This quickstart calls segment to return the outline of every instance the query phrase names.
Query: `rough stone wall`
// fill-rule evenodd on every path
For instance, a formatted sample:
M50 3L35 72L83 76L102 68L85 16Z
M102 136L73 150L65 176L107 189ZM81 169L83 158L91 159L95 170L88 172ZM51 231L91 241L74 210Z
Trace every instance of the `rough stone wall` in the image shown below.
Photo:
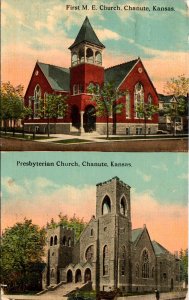
M154 291L156 284L155 272L154 271L154 276L152 278L152 268L156 268L156 257L148 234L146 229L145 229L142 234L137 244L138 245L134 244L132 248L132 291L141 291L139 292L148 291ZM142 254L145 249L148 251L149 257L149 278L142 278ZM136 274L136 264L139 264L139 276L137 279Z

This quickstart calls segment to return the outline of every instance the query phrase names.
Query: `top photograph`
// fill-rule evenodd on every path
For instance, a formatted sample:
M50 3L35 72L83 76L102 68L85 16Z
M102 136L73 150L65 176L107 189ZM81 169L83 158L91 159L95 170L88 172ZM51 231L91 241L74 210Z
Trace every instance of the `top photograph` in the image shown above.
M1 4L1 115L1 151L89 151L112 152L188 152L188 123L189 77L188 31L189 19L189 0L182 0L110 1L93 1L91 5L87 2L73 0L69 2L65 0L36 0L32 2L25 0L3 0Z

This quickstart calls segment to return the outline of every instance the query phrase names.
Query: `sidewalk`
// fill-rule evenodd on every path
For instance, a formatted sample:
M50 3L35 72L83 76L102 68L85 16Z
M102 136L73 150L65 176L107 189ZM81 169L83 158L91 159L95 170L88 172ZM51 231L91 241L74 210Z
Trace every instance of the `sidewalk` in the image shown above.
M68 298L55 295L43 295L39 296L33 295L35 296L19 295L4 295L10 300L65 300ZM171 292L169 293L161 293L160 298L160 300L181 300L188 299L188 293L186 296L186 292ZM151 294L149 295L132 296L124 297L117 297L116 300L155 300L155 294Z

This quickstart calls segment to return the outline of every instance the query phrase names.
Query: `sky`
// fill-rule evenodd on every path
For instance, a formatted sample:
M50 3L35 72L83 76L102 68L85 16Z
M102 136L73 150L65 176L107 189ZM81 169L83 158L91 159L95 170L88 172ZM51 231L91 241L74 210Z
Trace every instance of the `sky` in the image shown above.
M186 153L139 153L114 153L76 152L6 152L2 154L2 163L1 167L2 179L1 183L2 191L2 205L1 209L2 217L2 230L8 226L12 226L19 221L23 221L25 217L33 220L33 223L43 227L52 218L58 221L58 214L61 212L71 217L75 214L87 222L89 221L92 215L96 215L95 209L96 199L96 184L110 179L117 176L131 187L131 195L132 225L133 229L141 227L146 224L152 240L156 240L166 248L173 252L182 248L187 248L187 214L188 192L188 178L187 161L188 157ZM42 167L20 166L25 162L49 162L54 163L54 166L48 167ZM86 167L82 166L82 161L107 163L109 167ZM56 163L61 161L65 163L72 162L76 162L80 166L66 167L56 166ZM111 167L111 161L129 163L128 167Z
M107 67L118 64L141 57L145 67L158 92L163 92L165 83L169 79L183 74L188 76L189 66L188 38L189 18L189 0L119 0L107 1L93 0L92 4L96 6L97 10L92 10L89 4L89 10L66 10L66 4L76 6L90 3L82 0L37 0L33 1L25 0L1 0L1 51L2 67L1 69L2 81L9 81L14 85L23 84L26 89L32 74L37 59L42 62L65 67L70 67L70 52L68 48L74 41L84 20L87 15L97 35L102 43L106 46L103 57L103 66ZM124 10L124 5L149 7L150 11L142 11ZM170 6L175 9L171 12L159 12L153 9L153 6ZM119 5L123 10L99 10L100 3L109 6Z

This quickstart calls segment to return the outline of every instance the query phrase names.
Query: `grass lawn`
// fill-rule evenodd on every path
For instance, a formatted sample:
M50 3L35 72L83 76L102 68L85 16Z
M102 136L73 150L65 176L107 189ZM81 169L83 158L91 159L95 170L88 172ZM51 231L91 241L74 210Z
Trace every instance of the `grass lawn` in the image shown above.
M81 143L85 143L90 141L83 139L74 138L73 139L69 139L54 141L51 143L55 143L66 144Z
M19 139L28 140L39 140L46 139L55 138L52 136L48 137L47 135L35 135L35 138L33 139L33 134L24 134L24 137L22 133L15 133L13 136L13 134L9 132L5 134L4 132L2 133L1 131L1 137L5 137Z

